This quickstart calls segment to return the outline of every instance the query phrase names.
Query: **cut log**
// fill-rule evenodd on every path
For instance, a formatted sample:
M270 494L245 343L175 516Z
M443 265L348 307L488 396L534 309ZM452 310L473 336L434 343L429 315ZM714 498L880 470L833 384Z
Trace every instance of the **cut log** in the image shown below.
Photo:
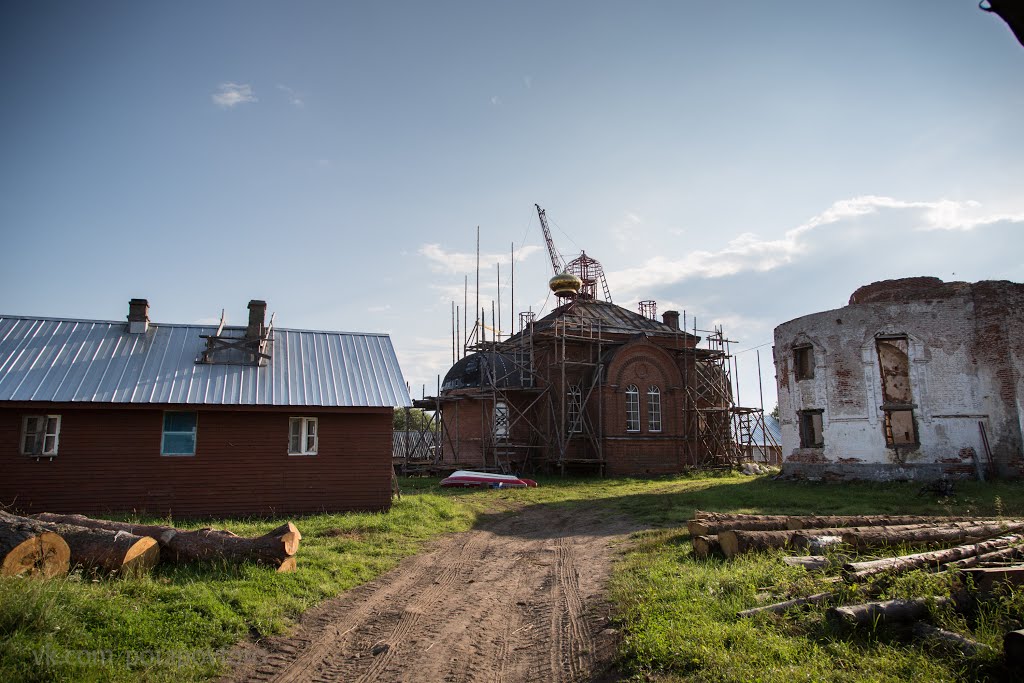
M802 529L875 526L890 526L914 524L941 524L960 521L970 521L977 518L961 517L942 517L915 515L827 515L825 516L790 516L788 523L788 529Z
M135 576L147 573L159 563L161 551L158 542L151 537L134 535L123 531L118 531L44 522L43 526L61 536L67 543L70 549L70 562L72 567L80 566L86 569L115 573L124 576Z
M720 543L717 536L694 536L692 540L694 555L699 558L706 558L715 555L721 555L722 551Z
M1011 546L989 552L985 552L959 560L954 561L947 564L947 568L965 568L979 566L983 566L996 563L1009 562L1016 564L1016 559L1024 557L1024 546L1020 545L1011 545ZM1000 539L994 539L984 543L990 543Z
M732 530L724 531L717 535L724 555L730 559L741 553L766 550L775 548L798 547L795 537L799 535L806 540L808 534L812 533L818 536L838 535L842 533L843 529L820 529L811 531L780 530L764 531Z
M951 523L947 525L921 527L920 525L860 528L842 532L843 543L854 547L859 550L904 544L910 545L939 542L959 542L985 539L1002 534L1024 530L1024 524L989 524Z
M1024 630L1017 630L1006 633L1004 637L1004 658L1009 669L1019 671L1024 670Z
M781 602L749 609L738 612L736 616L743 617L750 617L758 614L767 613L782 613L792 608L806 605L817 604L827 601L838 594L830 592L822 592L805 597L793 599Z
M916 622L913 627L912 632L915 638L954 649L964 656L973 657L991 650L990 646L950 631L921 622Z
M43 578L49 578L67 573L70 567L70 549L64 539L58 534L47 529L32 519L21 517L0 511L0 576L35 576Z
M156 525L143 525L105 520L92 519L81 515L64 515L48 513L40 513L33 518L50 523L61 523L92 528L105 529L154 538L160 544L162 561L172 562L192 562L225 561L234 563L251 562L273 566L284 572L294 570L294 563L285 562L297 552L301 535L296 527L289 522L261 536L253 538L241 537L227 531L208 529L193 531L184 531L171 527Z
M688 521L687 526L691 535L712 535L729 530L786 530L789 517L784 515L731 515L707 513L706 516Z
M802 567L809 571L821 571L827 568L830 564L828 559L822 556L787 556L782 558L784 564L797 567Z
M868 579L883 573L900 573L927 566L939 566L962 560L974 560L978 557L999 550L1004 549L1012 544L1024 541L1024 535L1010 535L978 543L962 545L952 548L869 561L847 563L842 566L847 581L859 581Z
M1015 566L994 568L975 568L965 569L964 573L973 579L973 586L978 593L985 595L993 593L997 587L1007 585L1019 587L1024 584L1024 564Z
M878 623L909 622L916 621L926 616L931 605L943 606L952 602L950 598L937 596L932 598L917 598L909 600L891 600L871 602L830 608L826 613L826 618L836 625L855 627L873 626Z

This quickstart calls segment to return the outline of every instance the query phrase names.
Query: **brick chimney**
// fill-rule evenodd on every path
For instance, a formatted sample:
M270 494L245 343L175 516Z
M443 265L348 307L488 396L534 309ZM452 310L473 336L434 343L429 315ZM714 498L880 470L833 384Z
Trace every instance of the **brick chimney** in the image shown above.
M261 300L251 300L248 305L249 315L249 319L246 334L246 338L251 339L258 339L262 337L264 333L265 327L266 302Z
M663 313L663 320L664 324L670 327L674 330L680 330L680 315L678 311L669 310Z
M127 318L128 324L128 332L131 334L145 334L148 330L149 322L148 313L149 305L147 299L132 298L129 302L129 310Z

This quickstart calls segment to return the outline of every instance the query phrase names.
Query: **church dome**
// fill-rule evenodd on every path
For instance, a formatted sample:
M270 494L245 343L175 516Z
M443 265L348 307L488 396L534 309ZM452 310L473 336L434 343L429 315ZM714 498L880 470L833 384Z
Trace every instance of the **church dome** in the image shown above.
M567 272L563 272L552 277L549 281L549 287L556 296L561 297L573 297L578 294L583 284L581 279L575 275Z

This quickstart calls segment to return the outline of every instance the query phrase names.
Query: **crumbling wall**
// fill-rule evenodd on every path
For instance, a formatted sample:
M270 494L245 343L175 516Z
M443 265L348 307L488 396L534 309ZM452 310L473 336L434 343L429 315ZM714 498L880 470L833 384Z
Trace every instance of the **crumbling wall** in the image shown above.
M899 473L917 465L920 475L962 476L987 463L979 422L986 426L995 466L1004 477L1022 475L1022 418L1020 408L1024 362L1024 341L1021 334L1024 286L1010 282L944 283L936 278L910 278L870 284L855 291L847 307L806 316L780 325L775 332L775 354L785 462L794 464L787 469L808 476L808 468L832 471L841 464L845 473L862 471L866 478L879 479L879 467ZM794 348L813 346L817 363L813 378L799 379L794 369ZM819 448L807 443L808 412L820 411L824 442Z

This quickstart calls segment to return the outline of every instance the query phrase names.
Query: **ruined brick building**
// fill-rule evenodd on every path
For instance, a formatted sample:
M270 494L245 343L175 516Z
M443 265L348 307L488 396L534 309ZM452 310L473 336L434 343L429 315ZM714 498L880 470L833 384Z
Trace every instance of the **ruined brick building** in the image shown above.
M883 479L924 479L957 476L992 476L1019 477L1024 471L1022 456L1022 400L1024 396L1024 285L1005 281L945 282L931 276L878 282L856 290L847 307L801 317L776 327L774 340L785 473L796 476Z

